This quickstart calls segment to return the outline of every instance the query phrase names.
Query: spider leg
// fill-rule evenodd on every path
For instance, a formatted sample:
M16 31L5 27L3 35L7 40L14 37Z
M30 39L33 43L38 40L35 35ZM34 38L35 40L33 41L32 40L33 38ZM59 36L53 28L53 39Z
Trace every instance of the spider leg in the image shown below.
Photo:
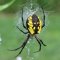
M23 50L26 44L30 37L29 33L26 39L21 46L17 48L12 50L8 49L10 51L16 51L21 48L21 50L18 54L18 55L14 57L17 57L20 53L21 55L21 53Z
M41 43L37 37L36 35L35 37L40 46L39 50L35 52L39 52L41 49Z
M23 46L21 46L17 48L12 50L10 49L7 50L11 51L16 51L22 47Z
M38 42L40 46L39 50L37 51L38 53L41 49L41 44L44 46L46 46L41 39L39 39L35 34L35 37Z
M21 46L23 48L21 50L16 57L20 54L21 54L21 53L23 50L26 44L30 37L29 33L26 39Z
M39 39L41 43L45 46L46 46L43 42L43 41Z
M12 51L16 51L24 46L25 40L24 43L19 47L15 49L10 50L10 49L7 50Z
M43 22L42 29L45 25L45 14L43 8L44 7L41 7L43 12Z
M22 23L24 28L27 29L25 25L24 24L23 13L23 7L22 9Z
M46 44L44 44L42 40L36 36L43 46L46 46Z
M22 33L27 34L29 32L25 32L22 30L17 26L16 26Z
M16 55L16 57L19 56L19 53L20 55L23 50L26 44L22 47L22 48L20 52Z

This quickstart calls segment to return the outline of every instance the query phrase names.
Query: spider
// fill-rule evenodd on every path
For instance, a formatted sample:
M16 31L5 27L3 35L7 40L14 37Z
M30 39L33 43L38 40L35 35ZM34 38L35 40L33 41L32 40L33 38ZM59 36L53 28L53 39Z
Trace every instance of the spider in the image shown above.
M22 30L17 26L17 27L22 33L27 34L27 36L25 40L21 46L15 49L14 49L10 51L15 51L20 49L21 47L21 51L18 53L17 57L20 53L21 55L21 53L26 45L28 41L31 36L36 38L37 41L39 45L40 46L38 51L35 52L39 52L41 49L41 44L44 46L46 46L40 38L38 38L37 34L39 34L44 26L45 26L45 14L43 9L42 7L43 15L43 20L40 20L38 16L36 14L32 14L34 15L28 17L26 21L26 26L24 25L23 12L23 8L22 11L22 18L21 16L22 20L22 23L23 27L29 32L25 32ZM42 21L43 21L43 22L42 23Z

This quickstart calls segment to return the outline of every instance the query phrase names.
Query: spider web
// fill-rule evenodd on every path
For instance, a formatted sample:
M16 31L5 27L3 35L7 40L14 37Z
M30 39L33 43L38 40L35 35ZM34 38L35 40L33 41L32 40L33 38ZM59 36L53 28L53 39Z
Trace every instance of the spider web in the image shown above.
M39 17L42 21L43 16L43 13L41 8L37 3L33 3L29 4L31 3L26 3L24 7L23 8L23 14L24 24L26 27L26 21L28 17L34 15L32 14L36 14L38 17L39 15ZM21 17L23 16L21 16L22 14L21 10L22 11L21 9L20 12L19 18L17 24L19 27L25 31L25 30L22 25L22 21Z

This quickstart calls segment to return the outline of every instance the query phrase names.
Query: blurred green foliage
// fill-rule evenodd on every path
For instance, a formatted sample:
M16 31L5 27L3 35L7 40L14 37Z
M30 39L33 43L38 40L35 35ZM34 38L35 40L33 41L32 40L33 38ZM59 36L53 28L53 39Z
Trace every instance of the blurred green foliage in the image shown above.
M58 0L38 0L39 4L40 4L46 9L50 11L53 10L54 11L58 11L56 12L60 11L60 6L59 8L60 4L60 1Z
M48 15L48 20L46 20L46 25L48 25L44 27L39 36L40 36L40 37L47 46L46 47L42 46L42 50L41 51L37 53L32 53L35 51L39 48L39 46L36 41L35 39L32 39L29 44L25 45L28 47L26 48L25 46L25 48L20 56L21 56L23 60L32 60L32 57L35 58L33 60L60 60L60 27L59 29L60 25L60 14L54 13L52 13ZM19 15L18 17L14 14L10 14L11 13L15 13L21 9L25 4L27 1L29 2L29 0L14 0L16 1L10 6L4 10L2 12L0 15L0 37L2 40L0 43L1 43L0 46L0 60L17 60L11 57L15 57L18 53L20 50L19 51L11 52L13 51L8 51L8 49L13 49L21 45L24 40L26 37L26 35L22 34L16 27L17 22ZM53 11L60 12L60 0L36 0L38 1L34 0L32 1L36 1L39 5L43 6L43 8L47 11ZM12 0L0 0L0 6L6 4L10 2ZM30 53L28 56L28 49L30 49ZM9 14L5 14L5 13L9 13Z
M38 50L39 46L36 40L34 39L30 40L30 43L26 45L26 46L23 51L21 55L18 55L22 57L22 60L32 60L33 57L33 60L60 60L60 27L59 29L60 25L60 14L57 14L55 13L53 14L48 15L48 19L46 22L46 24L47 25L48 20L49 21L49 22L48 26L46 26L45 26L41 32L39 36L47 46L45 48L42 44L42 50L40 52L34 53L33 52L37 50ZM12 60L16 60L16 57L15 59L12 57L14 57L18 54L20 50L16 51L8 51L8 49L13 49L20 46L22 44L26 37L26 35L25 35L16 28L16 21L18 20L16 16L3 14L4 15L0 15L0 33L2 41L2 43L0 45L0 60ZM28 53L28 48L30 51L29 55Z
M60 11L60 0L33 0L33 1L37 1L37 2L39 5L43 6L45 10L47 10L47 11L56 11L59 12ZM26 2L28 3L30 0L15 0L15 2L10 7L4 10L4 12L10 12L10 13L14 13L17 12L19 9L25 5ZM11 0L0 0L0 5L10 2ZM28 1L28 2L27 2Z
M7 8L13 4L15 0L13 0L8 3L1 5L0 6L0 11L2 11Z

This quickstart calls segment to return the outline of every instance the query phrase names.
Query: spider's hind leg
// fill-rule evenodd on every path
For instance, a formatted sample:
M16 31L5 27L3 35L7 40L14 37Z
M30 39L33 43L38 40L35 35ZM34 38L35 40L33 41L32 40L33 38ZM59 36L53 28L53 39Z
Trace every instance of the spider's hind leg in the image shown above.
M42 29L45 25L45 13L43 7L41 7L43 12L43 22Z
M17 26L16 26L23 34L27 34L29 32L25 32L22 30Z
M22 16L21 14L22 19L22 23L23 27L27 30L26 26L24 24L23 13L23 7L22 10Z

